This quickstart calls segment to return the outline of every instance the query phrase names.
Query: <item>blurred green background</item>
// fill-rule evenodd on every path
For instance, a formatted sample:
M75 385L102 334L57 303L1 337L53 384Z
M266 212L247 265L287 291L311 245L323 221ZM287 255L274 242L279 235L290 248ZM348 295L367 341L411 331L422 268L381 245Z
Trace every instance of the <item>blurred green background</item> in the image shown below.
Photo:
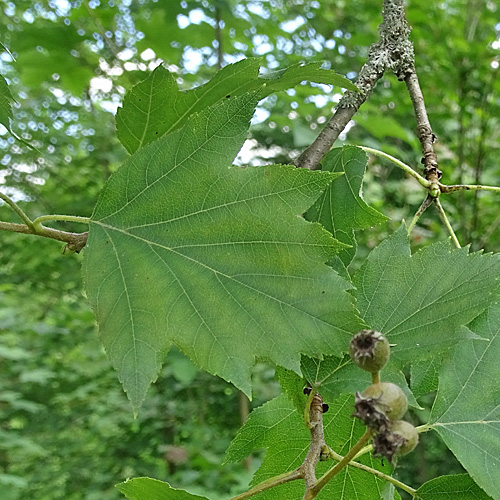
M248 56L261 56L264 73L302 61L319 61L354 80L372 43L376 41L382 1L304 0L172 0L0 1L0 41L9 51L0 52L0 73L6 77L15 98L13 132L37 148L31 150L0 127L0 190L15 199L31 217L55 213L90 216L100 188L128 155L115 137L114 114L126 91L161 62L175 75L180 88L186 89L209 80L222 66ZM58 242L6 232L0 234L0 493L1 500L110 500L122 497L112 485L129 477L148 475L218 500L243 492L259 460L258 454L243 464L220 465L224 451L250 408L264 402L280 392L271 368L263 364L256 367L254 400L250 403L231 385L200 371L178 351L172 351L137 420L99 343L93 318L82 289L80 270L82 255L63 255ZM496 1L456 0L438 2L407 1L407 16L413 30L417 66L431 122L438 139L436 149L446 183L500 183L499 119L500 115L500 9ZM305 84L260 102L250 136L238 161L246 163L288 162L313 140L340 98L341 89ZM405 86L387 74L337 143L361 144L381 149L418 168L421 158L411 104ZM371 157L363 191L368 202L393 219L389 224L358 234L360 244L353 268L403 219L410 220L425 195L418 184L389 163ZM500 222L498 199L490 193L459 193L442 200L462 244L493 251L499 248ZM460 466L433 435L424 435L423 444L398 469L398 476L415 486L439 474L461 472ZM427 211L412 234L414 248L447 237L434 211ZM7 206L0 205L0 220L18 222ZM60 229L82 231L82 226L60 223ZM423 396L422 405L429 408L433 395ZM426 417L420 413L411 415L415 423Z

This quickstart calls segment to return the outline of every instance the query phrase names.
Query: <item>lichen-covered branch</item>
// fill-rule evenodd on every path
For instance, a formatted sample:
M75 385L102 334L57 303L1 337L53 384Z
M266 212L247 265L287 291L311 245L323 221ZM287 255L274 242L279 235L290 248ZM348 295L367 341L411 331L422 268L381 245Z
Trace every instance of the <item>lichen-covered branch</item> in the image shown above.
M314 142L305 150L295 162L298 167L313 169L319 168L320 161L361 106L366 101L377 82L388 69L394 71L401 80L410 72L414 58L413 47L409 39L410 30L404 15L404 0L384 0L382 15L383 20L379 28L380 37L379 41L371 46L366 63L360 70L356 84L360 92L346 91L339 103L334 113Z
M417 134L421 144L423 156L422 161L424 165L424 174L426 179L437 184L443 173L439 170L437 158L433 145L436 139L431 127L427 114L423 96L416 71L413 65L410 71L405 77L405 82L412 101L417 124Z

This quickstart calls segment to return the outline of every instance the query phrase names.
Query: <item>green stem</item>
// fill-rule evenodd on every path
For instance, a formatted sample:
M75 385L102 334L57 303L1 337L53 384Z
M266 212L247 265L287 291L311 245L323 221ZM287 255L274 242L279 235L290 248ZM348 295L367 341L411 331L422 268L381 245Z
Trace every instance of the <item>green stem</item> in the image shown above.
M302 471L295 469L295 470L281 474L282 475L275 476L266 480L247 491L230 499L231 500L243 500L250 497L269 489L303 477Z
M13 210L28 227L29 228L33 231L35 231L33 223L31 220L19 206L12 200L6 195L2 193L0 193L0 199L10 206Z
M455 246L458 248L461 248L461 246L454 231L444 210L438 198L435 198L434 201L436 207L439 215L443 223L447 229Z
M467 190L472 190L476 191L481 190L497 192L500 192L500 187L495 186L475 185L462 185L464 184L456 185L449 185L439 184L442 193L448 193L456 191Z
M76 222L80 223L89 224L91 219L87 217L74 216L66 215L44 215L46 216L41 216L35 219L32 223L36 230L40 230L43 226L42 227L42 222L47 221L57 221Z
M365 445L372 437L373 433L371 429L367 429L358 441L339 462L322 476L306 493L303 500L310 500L314 499L322 488L346 466L349 464L354 457Z
M408 228L408 235L410 234L412 230L416 223L425 211L430 205L432 202L434 198L428 195L424 200L415 214Z
M363 146L358 146L364 151L372 154L389 160L410 175L416 179L423 187L428 188L431 186L431 182L426 179L413 169L409 166L396 158L384 152L371 148Z
M373 373L372 374L372 384L377 384L381 382L380 373L380 371L378 371Z
M396 479L380 471L357 462L351 461L348 465L370 473L395 485L397 487L407 492L413 496L416 494L416 490ZM335 460L340 461L344 458L329 448L329 456Z
M434 426L431 424L426 424L416 427L416 429L418 433L422 433L427 432L434 429Z

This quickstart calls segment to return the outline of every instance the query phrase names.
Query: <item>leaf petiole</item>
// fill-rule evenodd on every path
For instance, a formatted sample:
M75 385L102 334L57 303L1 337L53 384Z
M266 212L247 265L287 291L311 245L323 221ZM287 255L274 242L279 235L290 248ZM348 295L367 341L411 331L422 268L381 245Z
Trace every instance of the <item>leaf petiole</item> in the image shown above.
M368 147L362 146L358 146L359 148L368 153L387 159L396 165L410 175L416 179L421 185L427 189L431 187L431 182L422 176L412 168L408 165L394 157L384 152Z
M372 474L393 484L397 487L405 491L411 495L415 497L416 490L396 479L380 471L357 462L351 461L348 465ZM329 456L333 459L340 462L344 457L338 454L331 449L329 449ZM359 452L354 459L372 449L372 445L368 445Z
M41 216L33 220L32 224L37 232L43 229L42 222L47 221L56 221L75 222L87 224L91 223L90 222L90 218L86 217L75 216L65 215L44 215L46 216Z
M443 223L448 231L455 246L459 249L461 246L456 235L446 214L438 198L435 198L434 201L436 207L439 215Z
M0 192L0 199L10 206L12 209L28 227L30 230L35 231L33 222L31 220L19 206L12 200L6 195Z

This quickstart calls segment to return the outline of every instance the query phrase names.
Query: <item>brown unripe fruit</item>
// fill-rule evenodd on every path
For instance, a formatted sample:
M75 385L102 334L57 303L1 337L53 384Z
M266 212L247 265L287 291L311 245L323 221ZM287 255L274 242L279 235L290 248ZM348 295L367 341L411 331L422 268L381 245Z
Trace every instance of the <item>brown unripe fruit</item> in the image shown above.
M353 337L350 342L349 351L351 358L356 365L366 371L373 373L379 372L388 361L390 356L390 345L385 336L379 332L372 330L362 330Z

